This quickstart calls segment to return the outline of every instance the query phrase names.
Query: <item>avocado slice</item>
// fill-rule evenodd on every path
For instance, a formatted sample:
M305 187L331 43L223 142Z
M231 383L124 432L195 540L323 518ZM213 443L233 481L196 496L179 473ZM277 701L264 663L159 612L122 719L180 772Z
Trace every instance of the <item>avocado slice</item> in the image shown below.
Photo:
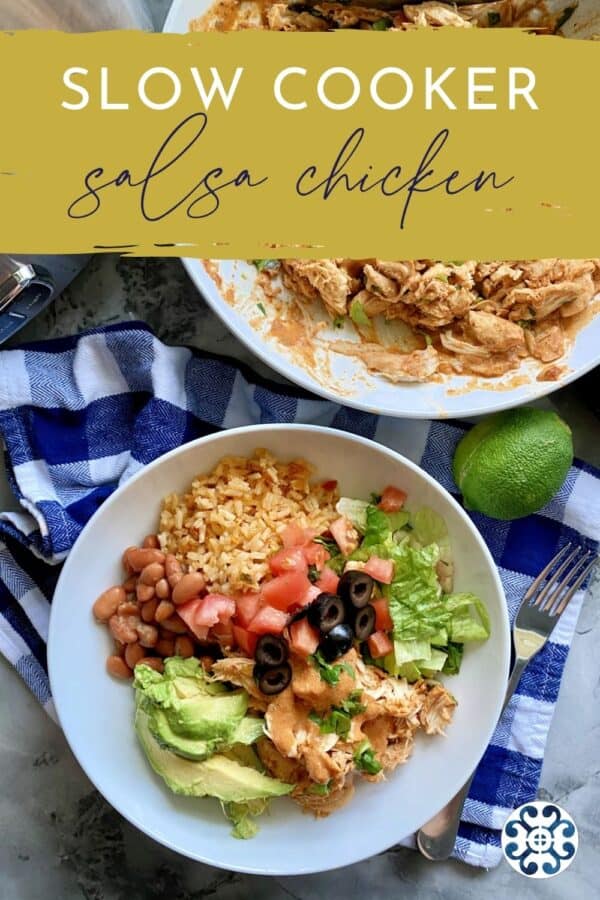
M176 794L196 797L211 796L225 802L241 803L250 800L285 795L293 790L294 785L288 785L269 777L254 769L242 765L220 754L216 754L202 762L185 759L161 747L150 732L147 713L138 705L135 717L135 727L138 737L151 766L164 780L168 787Z
M161 746L183 757L200 761L206 759L214 753L231 744L240 746L253 743L264 734L263 720L258 718L246 717L241 720L227 741L216 738L206 740L195 738L173 730L167 713L162 709L141 699L140 703L147 715L149 729L153 736Z
M213 697L202 693L187 699L174 699L163 711L172 730L189 738L211 741L217 740L230 742L246 712L248 703L248 696L244 690Z
M224 686L211 683L197 660L173 657L166 660L164 673L160 674L146 666L137 666L135 672L136 702L147 710L151 720L150 730L160 742L177 749L172 740L172 733L186 740L212 742L231 742L234 734L246 713L249 695L243 690L228 691ZM206 751L202 750L200 758L204 758L210 750L207 746Z

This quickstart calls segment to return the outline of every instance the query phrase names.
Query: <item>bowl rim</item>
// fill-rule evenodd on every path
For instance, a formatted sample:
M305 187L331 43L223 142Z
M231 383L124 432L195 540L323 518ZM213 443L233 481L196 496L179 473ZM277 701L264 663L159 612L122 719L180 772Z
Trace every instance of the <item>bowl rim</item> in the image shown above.
M467 400L474 392L467 389L462 395L465 399L464 406L459 412L441 410L435 405L423 404L415 408L380 406L363 399L363 393L346 397L322 385L297 363L288 359L276 344L272 345L247 322L239 312L225 301L218 287L204 270L198 272L197 265L202 266L202 259L187 257L180 259L195 288L224 325L249 351L266 365L294 384L311 393L338 404L376 415L421 420L447 420L453 418L467 418L489 415L535 402L567 386L582 377L600 364L600 356L574 368L557 381L532 381L525 386L530 392L524 397L513 397L515 388L508 388L502 392L492 387L488 391L491 397L489 402L471 403ZM405 384L391 385L401 399L401 391L414 389L415 385ZM592 326L592 320L581 327L580 332ZM570 353L574 350L579 331L574 338ZM248 326L252 333L245 333L244 325ZM507 397L497 400L498 396L504 393ZM435 384L432 382L422 382L424 386ZM512 374L519 376L518 370Z
M449 491L418 465L400 453L376 441L338 429L328 427L290 423L266 423L216 431L174 448L141 468L107 498L85 525L73 546L95 527L95 520L110 507L130 485L148 476L161 465L183 453L213 442L218 443L221 438L252 433L259 435L274 431L302 432L332 434L384 454L410 469L445 497L454 508L480 547L498 597L501 626L498 638L503 660L503 680L507 682L511 649L510 627L505 593L496 564L486 543L471 519ZM72 753L87 777L110 805L132 825L155 841L187 858L220 868L249 874L282 876L318 873L354 864L386 851L407 836L395 836L377 851L370 850L351 859L335 862L331 865L314 867L309 863L291 871L284 868L266 868L262 865L252 866L215 861L212 857L184 848L166 834L153 828L127 809L126 798L104 789L82 759L81 740L73 740L63 723L63 700L54 690L55 674L60 654L60 636L55 632L56 606L52 603L51 608L47 648L48 673L57 719ZM504 695L497 698L495 714L486 732L482 755L489 744L501 714ZM58 594L61 584L66 578L72 564L72 547L61 572L53 595Z

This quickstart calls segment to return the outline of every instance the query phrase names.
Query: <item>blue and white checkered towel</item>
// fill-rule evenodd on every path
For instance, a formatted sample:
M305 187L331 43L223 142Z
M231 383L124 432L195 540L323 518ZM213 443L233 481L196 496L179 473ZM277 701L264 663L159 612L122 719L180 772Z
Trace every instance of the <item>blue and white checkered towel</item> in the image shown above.
M54 712L47 677L45 648L52 593L60 562L68 553L84 524L107 496L138 469L170 449L214 430L255 423L300 422L329 425L378 440L413 459L456 496L451 470L452 454L464 430L454 424L394 420L344 408L294 389L261 381L234 363L182 348L165 347L140 323L106 328L82 335L0 353L0 433L5 441L8 475L21 511L0 513L0 648L48 711ZM454 856L470 864L489 867L501 859L499 831L511 809L535 797L545 746L565 662L583 597L579 595L563 617L548 644L527 669L479 767L465 809ZM572 469L559 495L540 514L508 524L473 515L497 562L512 615L531 580L564 542L574 540L596 549L600 540L600 473L579 462Z

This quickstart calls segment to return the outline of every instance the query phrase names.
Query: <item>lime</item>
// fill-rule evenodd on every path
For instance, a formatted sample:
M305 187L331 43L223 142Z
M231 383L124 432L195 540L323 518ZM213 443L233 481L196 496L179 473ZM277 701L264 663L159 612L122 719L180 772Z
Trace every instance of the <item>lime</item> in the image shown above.
M475 425L458 444L453 461L454 478L463 495L466 508L483 513L493 518L504 520L518 519L537 511L547 504L563 484L573 460L573 445L570 427L555 413L531 408L521 408L495 414Z

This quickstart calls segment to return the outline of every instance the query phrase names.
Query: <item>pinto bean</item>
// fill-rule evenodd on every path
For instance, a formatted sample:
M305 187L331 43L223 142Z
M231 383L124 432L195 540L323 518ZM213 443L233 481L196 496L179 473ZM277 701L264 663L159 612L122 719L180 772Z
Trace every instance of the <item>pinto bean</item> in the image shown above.
M146 549L160 549L160 543L157 535L153 534L149 534L143 539L142 547Z
M96 619L101 622L107 622L111 616L115 614L120 604L124 602L126 598L126 594L124 590L121 586L115 586L106 590L98 597L93 606L93 613Z
M143 569L140 575L140 581L146 585L155 586L157 582L164 578L165 573L164 566L157 562L151 563Z
M162 638L158 641L154 648L157 653L162 657L170 657L175 655L175 642L172 638Z
M176 638L174 648L174 655L185 658L193 657L194 653L194 642L187 636L183 635Z
M155 598L148 602L144 603L141 608L140 614L143 621L147 623L153 623L155 615L158 604L158 600Z
M141 623L138 616L120 616L116 614L109 619L109 627L114 638L122 643L126 644L136 642L138 637L136 626Z
M132 671L126 663L124 659L119 656L113 656L108 656L106 663L106 668L110 675L117 678L124 679L129 679L132 675Z
M146 665L161 673L162 673L164 668L162 660L157 657L145 657L140 659L136 665Z
M153 599L155 594L154 587L150 585L144 584L139 582L136 589L136 595L139 602L143 604Z
M157 563L164 564L165 560L165 556L160 550L151 548L129 548L126 552L126 561L128 565L133 572L141 572L144 568L152 563Z
M145 656L145 649L138 643L131 643L133 644L128 644L125 650L125 660L130 669L134 668L137 662Z
M165 600L169 598L171 593L171 589L169 584L166 578L162 578L155 584L155 592L157 597L161 600Z
M187 628L185 624L179 616L176 614L164 620L160 623L163 630L177 634L184 634L187 632Z
M158 629L153 625L140 622L136 627L136 631L139 638L139 642L142 647L150 648L156 645L158 638Z
M167 554L165 561L165 572L169 585L173 589L183 576L183 572L181 564L173 554Z
M125 602L120 604L118 608L117 612L119 616L128 616L133 615L138 616L140 611L138 604L133 601L127 600Z
M202 575L196 571L185 575L180 579L173 589L172 594L172 600L175 605L179 605L187 602L199 596L205 589L205 581Z
M171 617L175 611L174 605L168 601L165 600L160 602L157 607L155 615L155 622L160 623L167 619Z

